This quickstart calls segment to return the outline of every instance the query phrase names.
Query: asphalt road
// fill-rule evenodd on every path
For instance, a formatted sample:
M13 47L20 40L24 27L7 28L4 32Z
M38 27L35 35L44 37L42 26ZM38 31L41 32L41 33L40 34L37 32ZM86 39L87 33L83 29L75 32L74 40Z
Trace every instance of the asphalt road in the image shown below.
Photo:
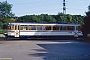
M0 58L12 58L14 60L63 60L68 59L83 60L90 60L90 42L82 42L74 40L38 40L40 39L36 40L32 39L34 40L14 40L16 39L12 40L4 41L3 38L0 38Z

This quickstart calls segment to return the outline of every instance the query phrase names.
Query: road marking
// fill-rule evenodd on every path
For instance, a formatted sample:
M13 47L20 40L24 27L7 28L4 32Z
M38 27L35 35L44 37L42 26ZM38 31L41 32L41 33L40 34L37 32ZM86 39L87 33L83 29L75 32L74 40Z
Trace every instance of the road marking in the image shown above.
M0 60L12 60L12 58L0 58Z

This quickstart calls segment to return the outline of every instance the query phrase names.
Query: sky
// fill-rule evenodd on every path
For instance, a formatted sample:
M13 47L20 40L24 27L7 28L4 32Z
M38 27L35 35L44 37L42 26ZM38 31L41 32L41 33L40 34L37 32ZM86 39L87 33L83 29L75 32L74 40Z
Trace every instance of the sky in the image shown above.
M12 7L12 11L15 15L16 16L32 15L35 14L35 15L46 14L55 15L59 13L57 12L63 12L63 0L7 0L8 3L14 5ZM85 15L85 11L86 13L88 11L88 7L90 4L90 0L66 0L66 14L77 15ZM5 0L0 0L0 2L7 1Z

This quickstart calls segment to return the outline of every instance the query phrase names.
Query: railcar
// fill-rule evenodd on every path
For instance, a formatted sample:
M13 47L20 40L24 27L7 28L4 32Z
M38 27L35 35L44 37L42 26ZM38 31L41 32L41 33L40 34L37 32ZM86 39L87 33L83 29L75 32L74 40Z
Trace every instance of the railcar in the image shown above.
M50 37L79 37L83 36L80 26L80 24L70 24L62 23L64 24L58 23L9 23L7 31L7 37L12 38L26 38L41 37L47 37L45 38Z

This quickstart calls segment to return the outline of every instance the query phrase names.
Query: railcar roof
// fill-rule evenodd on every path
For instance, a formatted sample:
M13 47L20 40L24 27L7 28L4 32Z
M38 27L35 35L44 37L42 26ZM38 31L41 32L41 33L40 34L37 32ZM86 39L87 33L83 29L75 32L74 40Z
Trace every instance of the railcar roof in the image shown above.
M61 23L10 23L8 24L20 25L77 25L77 26L81 24L73 24Z

